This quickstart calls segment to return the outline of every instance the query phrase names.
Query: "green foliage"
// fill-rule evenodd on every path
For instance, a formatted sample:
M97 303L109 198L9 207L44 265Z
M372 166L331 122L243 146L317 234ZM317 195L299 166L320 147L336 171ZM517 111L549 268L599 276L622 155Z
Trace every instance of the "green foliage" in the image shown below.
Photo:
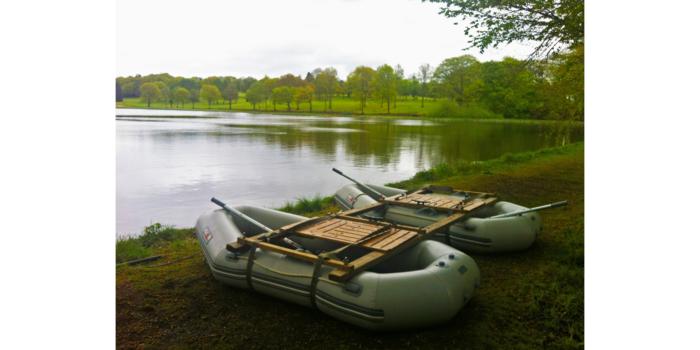
M294 100L296 103L297 110L299 110L299 105L304 102L309 104L309 112L313 111L312 110L312 104L314 92L314 86L311 84L305 84L307 85L296 87L294 89Z
M347 83L351 91L352 97L360 101L361 111L363 115L367 101L372 96L372 83L376 73L372 68L364 66L359 66L347 76Z
M229 109L231 109L233 100L238 100L238 95L239 97L237 85L234 81L229 81L223 90L222 93L223 98L227 100L229 103Z
M246 101L252 105L254 110L256 109L256 105L262 102L266 99L266 88L264 82L258 81L251 86L248 90L245 96Z
M427 116L434 118L442 118L446 117L453 118L484 119L498 119L503 118L503 116L495 113L483 106L476 103L473 103L459 106L456 102L449 100L442 100L428 110Z
M174 98L177 103L182 105L184 108L184 104L190 99L190 93L186 88L182 87L177 87L174 92Z
M398 78L395 74L394 69L390 66L385 64L377 68L376 72L373 77L372 84L372 89L375 95L378 99L386 102L387 113L391 113L391 101L397 96L397 82Z
M481 79L481 64L472 56L466 55L446 59L437 67L433 75L440 87L444 95L455 101L461 105L476 99L483 82Z
M338 86L337 69L330 67L324 69L319 72L315 78L316 92L319 96L319 98L325 102L324 107L324 111L326 108L332 110L332 100Z
M116 243L116 262L119 263L142 258L152 255L152 250L142 245L138 239L132 238L119 238Z
M294 98L294 89L289 86L282 86L272 89L272 98L274 103L286 103L288 112L291 110L291 103Z
M210 109L212 102L222 99L221 93L218 87L212 84L203 84L199 96L207 102Z
M117 263L146 257L152 255L154 249L174 241L182 240L193 235L193 229L177 229L170 226L166 226L156 223L144 228L143 234L137 237L122 237L117 240L116 249L116 259Z
M443 4L440 13L449 18L457 18L466 20L468 24L464 31L469 39L471 47L479 48L483 52L487 48L520 41L532 41L539 43L532 55L547 55L558 50L560 43L569 47L582 43L584 36L584 0L511 0L507 1L497 0L422 0Z
M161 101L170 107L183 105L181 87L188 90L192 109L197 108L200 97L207 103L205 108L223 110L276 110L277 104L287 104L287 111L291 111L291 102L295 102L297 112L302 103L308 103L308 111L322 111L326 113L425 115L433 117L583 120L584 109L584 55L583 44L556 54L545 60L522 61L507 57L500 61L479 62L471 56L465 55L446 59L434 70L427 63L421 66L417 75L413 74L407 79L403 78L389 65L380 66L376 71L369 67L359 66L349 74L345 82L338 79L334 68L316 69L304 79L292 74L285 74L277 78L265 77L256 82L251 78L237 79L233 77L183 78L164 74L116 78L125 100L117 103L117 107L151 107L151 101ZM133 95L139 95L143 104L135 103ZM222 106L217 102L222 99L228 100L228 106ZM238 102L239 96L244 96L247 104ZM134 86L139 86L138 94L133 91ZM222 93L216 85L224 85ZM412 102L419 97L420 105ZM274 103L268 108L270 99ZM447 98L455 103L445 102Z
M560 155L569 155L583 152L583 143L574 143L565 146L541 149L536 151L516 153L516 154L507 153L498 158L485 161L459 162L451 163L441 163L429 169L417 172L413 178L404 181L388 184L390 186L408 189L414 189L418 187L422 184L447 179L454 176L464 176L481 173L489 173L494 170L507 165L513 165L530 161L536 159L540 159Z
M161 91L156 83L146 83L140 86L140 95L142 100L147 103L147 107L151 108L150 107L151 103L160 99L161 97Z
M317 195L311 198L300 198L293 202L287 202L283 207L279 208L279 210L295 214L302 215L309 215L307 214L318 212L327 208L333 205L334 201L333 196L325 197L321 197Z

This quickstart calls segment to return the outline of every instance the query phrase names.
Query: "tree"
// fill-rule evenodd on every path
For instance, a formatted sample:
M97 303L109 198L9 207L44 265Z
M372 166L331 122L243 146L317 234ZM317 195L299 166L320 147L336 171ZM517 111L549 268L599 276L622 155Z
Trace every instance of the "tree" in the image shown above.
M199 89L191 89L189 93L189 99L192 105L192 109L196 108L195 107L195 103L199 102Z
M273 103L276 105L276 103L287 103L287 110L291 112L291 103L294 97L294 91L292 87L288 86L281 86L273 89L272 94Z
M433 72L431 65L427 63L419 66L419 79L421 86L421 108L424 108L424 103L425 97L428 92L428 84L432 77Z
M334 94L335 94L338 83L337 74L337 69L330 67L319 72L315 79L316 85L316 90L324 101L324 106L331 110L332 110L332 99Z
M232 108L232 101L238 101L238 90L236 86L237 85L235 81L229 81L222 92L223 97L228 101L229 105L229 110L233 109Z
M160 98L159 98L163 103L163 104L167 106L171 101L170 96L170 92L168 87L166 83L162 81L156 81L155 83L159 90L160 94Z
M238 86L238 90L244 92L248 90L257 80L255 78L249 77L245 77L247 78L239 79L237 80Z
M544 82L536 89L540 94L537 100L543 101L546 107L544 112L545 116L551 119L560 119L583 120L584 116L584 46L580 45L567 52L559 53L555 54L550 61L546 62L544 66L544 73L545 77Z
M507 57L500 61L492 61L481 63L481 78L484 83L479 96L479 101L490 110L507 118L531 118L535 111L538 103L535 97L537 80L532 70L528 69L528 65L523 62L513 58Z
M482 53L488 47L496 47L503 43L507 44L518 41L533 41L538 43L532 54L533 57L542 55L547 56L560 50L561 46L572 47L583 42L584 34L584 0L579 0L422 0L444 4L439 12L449 18L460 18L469 22L463 33L469 38L470 47L479 48Z
M159 100L161 97L160 89L158 87L155 83L149 83L145 83L141 85L140 89L140 93L141 99L147 103L147 107L150 108L151 102Z
M176 106L180 104L181 104L184 109L184 104L187 102L190 97L190 93L189 92L186 88L182 87L177 87L174 91L173 95L176 102Z
M313 111L312 110L312 103L314 92L314 86L311 84L307 84L307 85L299 87L294 88L294 99L296 103L297 109L298 111L300 103L305 102L309 102L309 112Z
M390 114L391 103L392 99L396 97L397 91L397 78L392 67L386 64L377 68L376 73L374 76L372 87L378 99L387 102L387 114Z
M277 86L282 86L297 87L305 85L305 82L299 77L292 74L285 74L278 78L277 82Z
M203 84L199 94L201 98L207 101L210 110L212 102L222 99L222 96L219 88L214 85L210 84Z
M372 91L371 86L375 75L375 71L372 68L364 66L357 66L355 70L348 75L347 84L352 92L352 96L360 102L361 110L361 114L364 114L364 110L366 105L367 100L371 95Z
M314 76L311 72L307 72L307 73L304 79L305 81L305 82L313 84L315 80Z
M253 110L255 110L258 103L262 102L265 98L265 87L263 81L257 81L249 87L245 95L246 101L253 105Z
M467 55L445 59L435 70L433 77L439 82L442 89L446 96L457 102L457 104L462 105L466 103L469 98L474 96L483 83L480 79L479 74L480 64L473 56Z

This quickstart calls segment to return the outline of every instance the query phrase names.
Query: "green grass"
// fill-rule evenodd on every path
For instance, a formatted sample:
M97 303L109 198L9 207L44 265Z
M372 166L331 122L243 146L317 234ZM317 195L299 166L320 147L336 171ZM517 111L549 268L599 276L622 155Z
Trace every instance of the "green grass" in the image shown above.
M117 348L276 348L297 349L419 348L460 349L583 349L584 277L584 148L582 143L565 147L504 156L492 161L439 166L397 184L405 188L415 188L429 183L498 194L501 199L529 206L567 199L568 207L542 212L544 229L532 247L524 251L506 254L472 254L481 269L481 286L472 300L448 323L427 329L387 333L368 332L333 319L319 312L260 294L225 286L212 278L195 238L189 235L172 241L153 239L154 253L167 255L165 262L175 262L166 266L159 262L151 266L125 266L117 270ZM334 209L327 198L316 197L285 206L287 210L308 215ZM175 235L157 233L154 237Z
M168 247L171 243L179 241L193 236L194 232L192 228L180 229L162 225L158 222L145 228L142 235L135 237L119 237L116 244L116 262L119 263L142 258L154 255L156 251L161 251Z
M310 198L300 198L293 202L288 202L277 210L288 212L294 214L312 216L317 215L337 209L332 196L322 197L318 195Z
M321 101L313 101L312 106L312 112L309 112L309 108L308 103L302 103L297 111L296 106L293 102L292 107L288 112L286 104L278 104L275 111L281 113L326 114L361 114L359 102L353 99L345 97L335 97L332 102L332 109L324 108L324 103ZM392 105L390 115L418 116L424 116L433 108L438 105L438 102L431 99L425 99L425 107L421 107L421 99L406 98L400 97L396 104L396 108ZM216 104L212 104L211 109L205 101L196 102L193 109L191 103L187 103L184 107L176 108L171 108L169 104L160 102L151 103L151 109L203 110L228 111L229 107L228 103L220 102ZM368 101L365 111L365 115L387 115L386 105L381 105L376 101ZM147 108L146 103L137 98L127 98L121 102L117 102L117 107L122 108ZM252 105L246 101L242 93L237 103L232 104L232 111L253 111ZM256 111L261 112L274 112L273 104L268 101L267 106L260 104L256 106Z

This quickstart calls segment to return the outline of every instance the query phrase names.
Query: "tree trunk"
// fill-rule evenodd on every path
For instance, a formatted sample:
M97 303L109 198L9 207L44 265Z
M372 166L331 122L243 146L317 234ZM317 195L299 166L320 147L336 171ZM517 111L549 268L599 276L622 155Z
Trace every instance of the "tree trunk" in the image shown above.
M425 96L422 96L421 103L421 108L424 108L424 104Z
M232 100L229 100L229 110L233 109L232 108Z
M291 106L290 102L287 102L288 111L291 111Z
M387 114L390 114L390 108L391 104L390 102L391 98L389 97L387 101Z

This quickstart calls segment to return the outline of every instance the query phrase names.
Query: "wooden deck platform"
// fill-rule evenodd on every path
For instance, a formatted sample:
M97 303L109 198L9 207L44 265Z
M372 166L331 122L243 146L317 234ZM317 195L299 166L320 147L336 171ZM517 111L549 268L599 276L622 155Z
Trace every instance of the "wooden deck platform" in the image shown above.
M390 197L368 207L345 211L334 215L313 218L251 237L240 238L237 242L231 242L226 247L232 251L239 251L249 246L273 251L311 262L323 261L322 263L336 268L329 276L332 280L345 281L359 273L411 247L432 234L448 228L453 224L465 219L475 210L495 202L497 198L494 194L477 192L455 191L450 188L439 187L427 187L412 193ZM447 212L448 216L425 227L417 227L397 224L363 217L363 213L376 210L380 211L383 206L394 205L421 208L432 208L439 211ZM283 238L291 235L328 241L337 243L338 247L328 252L313 253L293 249L284 243ZM349 261L336 258L339 253L352 247L360 247L365 253Z

